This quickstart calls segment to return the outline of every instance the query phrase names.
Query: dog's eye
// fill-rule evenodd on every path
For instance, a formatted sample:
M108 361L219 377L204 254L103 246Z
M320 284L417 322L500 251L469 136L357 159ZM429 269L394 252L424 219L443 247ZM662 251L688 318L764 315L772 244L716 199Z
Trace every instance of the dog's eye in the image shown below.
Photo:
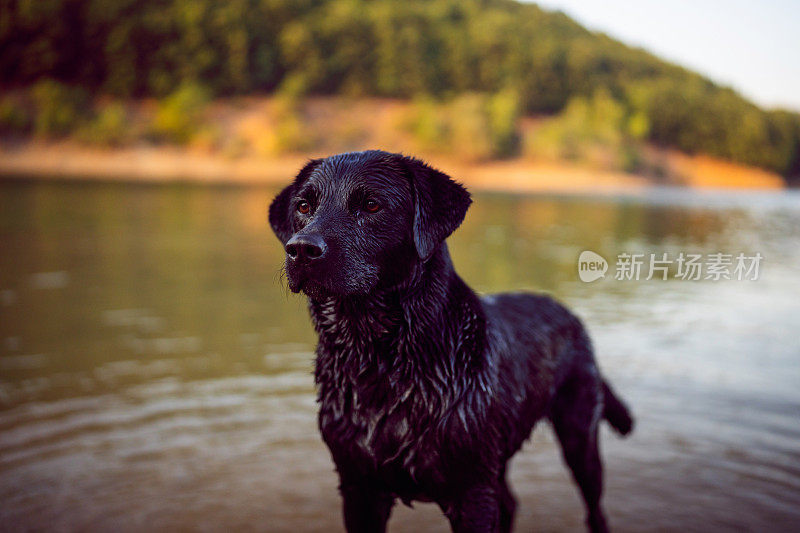
M307 201L303 200L297 204L297 211L302 214L307 214L311 211L310 205Z
M370 213L375 213L380 210L380 206L377 201L376 201L372 199L369 199L365 202L364 206L365 210Z

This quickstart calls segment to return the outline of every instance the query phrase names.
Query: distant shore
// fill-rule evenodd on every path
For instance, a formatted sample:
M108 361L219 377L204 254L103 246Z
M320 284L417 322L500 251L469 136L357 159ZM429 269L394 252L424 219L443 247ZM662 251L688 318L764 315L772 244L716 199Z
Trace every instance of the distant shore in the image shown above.
M307 159L325 154L296 154L271 157L243 156L234 158L185 148L147 145L109 149L92 148L71 142L50 142L29 141L18 143L0 143L0 178L12 178L127 181L134 182L185 182L247 184L278 184L288 182ZM446 157L427 157L429 162L447 172L469 187L477 190L515 192L611 192L642 188L662 183L646 177L606 170L597 170L569 163L534 162L522 159L471 163L458 162ZM675 153L670 163L681 170L682 181L669 180L666 184L703 188L754 189L779 189L786 186L780 176L766 171L702 157L692 157Z

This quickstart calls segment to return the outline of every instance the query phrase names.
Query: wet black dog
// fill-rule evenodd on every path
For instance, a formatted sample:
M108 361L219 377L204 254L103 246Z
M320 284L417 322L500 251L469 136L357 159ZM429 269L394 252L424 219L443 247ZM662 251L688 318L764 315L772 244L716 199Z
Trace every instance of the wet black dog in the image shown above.
M319 337L315 374L320 402L319 426L338 470L347 531L384 531L395 498L437 502L456 531L509 531L516 504L506 480L506 464L529 436L538 419L551 420L567 462L584 496L591 531L607 529L601 507L602 467L597 444L599 419L604 418L621 434L629 433L633 420L601 376L594 361L591 344L578 318L546 296L514 293L478 297L455 272L444 240L460 225L471 202L468 192L444 174L417 160L379 150L339 155L309 162L271 204L268 219L286 250L286 273L291 290L307 294L312 318Z

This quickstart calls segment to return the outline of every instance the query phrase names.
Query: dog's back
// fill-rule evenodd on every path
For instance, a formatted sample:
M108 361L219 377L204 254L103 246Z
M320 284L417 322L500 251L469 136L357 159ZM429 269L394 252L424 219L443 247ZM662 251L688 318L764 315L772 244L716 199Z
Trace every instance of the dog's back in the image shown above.
M481 298L487 321L487 356L496 360L502 389L507 397L498 401L515 402L515 398L526 398L518 412L520 416L509 441L511 454L515 453L531 432L536 421L544 417L560 416L564 397L580 397L585 401L575 401L571 407L588 411L590 421L600 413L623 435L631 431L632 419L623 403L617 399L598 371L594 357L591 342L580 320L558 302L546 295L517 292L487 295Z

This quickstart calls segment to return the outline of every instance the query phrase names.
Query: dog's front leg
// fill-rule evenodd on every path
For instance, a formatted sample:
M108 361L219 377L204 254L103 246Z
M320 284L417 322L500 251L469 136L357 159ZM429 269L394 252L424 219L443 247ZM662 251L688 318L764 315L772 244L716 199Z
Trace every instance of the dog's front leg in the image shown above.
M375 487L365 483L352 484L343 482L340 488L343 499L343 510L345 527L348 533L385 533L387 522L390 516L392 507L394 503L394 498Z
M499 531L500 505L500 498L496 487L490 484L473 486L465 490L451 503L447 506L445 513L449 520L453 531L457 533L494 533Z

